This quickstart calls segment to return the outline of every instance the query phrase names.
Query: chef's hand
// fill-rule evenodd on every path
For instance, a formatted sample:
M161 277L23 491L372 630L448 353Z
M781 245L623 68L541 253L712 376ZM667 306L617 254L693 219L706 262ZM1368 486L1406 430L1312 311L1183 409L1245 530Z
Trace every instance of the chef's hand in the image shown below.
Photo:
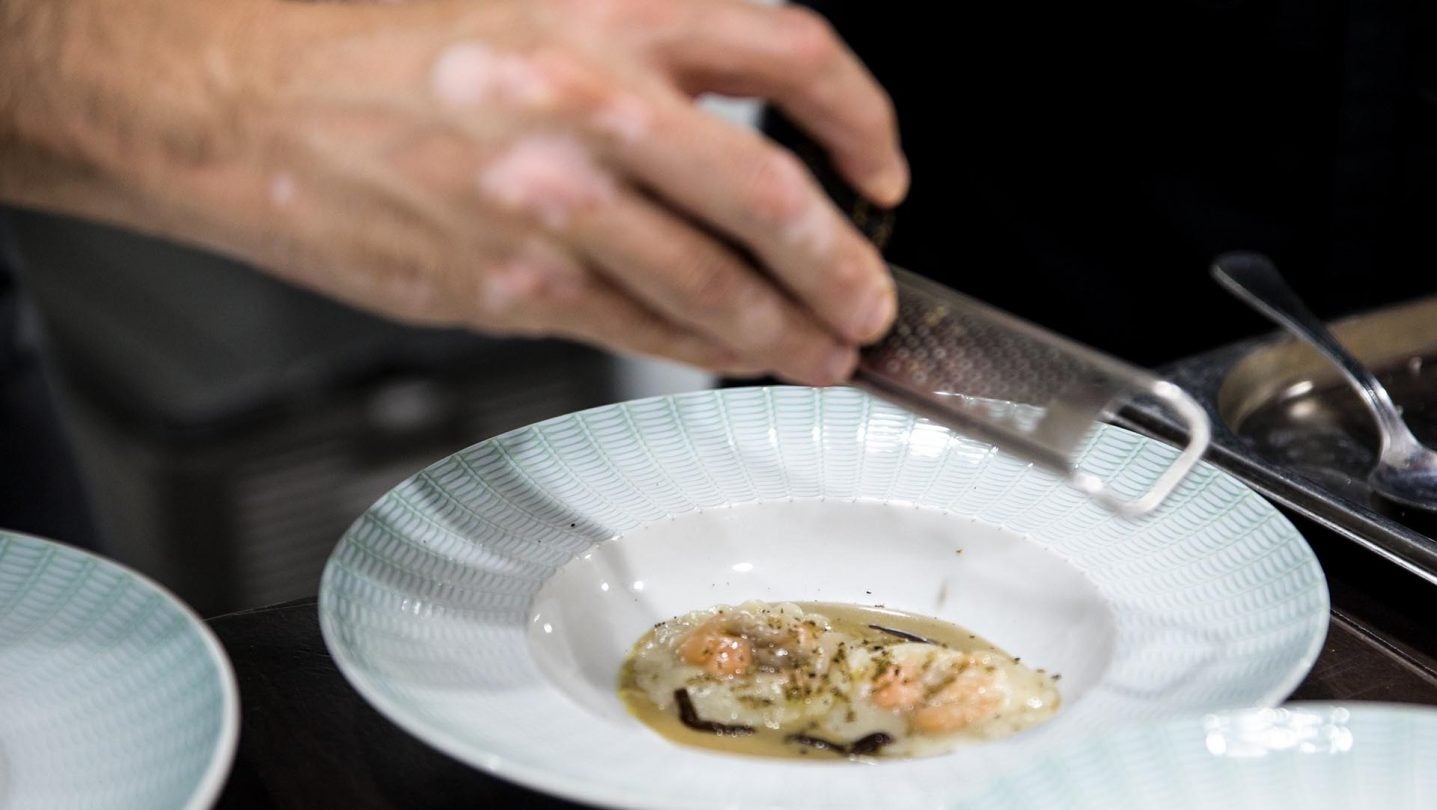
M821 19L803 10L766 8L735 0L465 0L370 6L283 3L270 0L10 0L20 24L2 30L10 41L24 32L26 7L49 26L21 40L52 39L22 62L9 84L34 79L26 90L0 92L1 139L20 144L39 168L0 168L0 189L7 200L102 218L221 250L316 290L401 320L511 334L558 335L736 374L768 372L812 385L839 382L851 372L858 345L882 334L894 315L894 288L877 253L842 217L795 158L760 135L701 111L693 99L703 92L768 98L816 137L844 176L876 202L897 203L908 183L889 100ZM49 134L24 130L28 120L65 113Z

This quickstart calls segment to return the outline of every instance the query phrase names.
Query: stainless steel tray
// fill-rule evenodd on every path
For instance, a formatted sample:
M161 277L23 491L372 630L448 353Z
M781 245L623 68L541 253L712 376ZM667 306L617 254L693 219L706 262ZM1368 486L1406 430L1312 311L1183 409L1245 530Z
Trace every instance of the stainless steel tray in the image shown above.
M1188 391L1209 413L1213 429L1208 459L1239 477L1269 497L1434 584L1437 580L1437 516L1386 503L1367 488L1366 475L1376 458L1377 436L1369 415L1332 365L1304 344L1276 335L1235 344L1161 368L1160 374ZM1437 445L1437 296L1348 318L1331 325L1338 338L1377 373L1390 390L1418 439ZM1118 420L1141 430L1171 436L1181 433L1172 420L1151 409L1129 408Z

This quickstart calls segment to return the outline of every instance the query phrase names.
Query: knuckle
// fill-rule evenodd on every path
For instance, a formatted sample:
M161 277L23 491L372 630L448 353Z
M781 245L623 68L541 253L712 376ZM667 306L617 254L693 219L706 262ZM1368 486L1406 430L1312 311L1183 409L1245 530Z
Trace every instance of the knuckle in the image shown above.
M540 281L533 267L521 259L510 259L490 264L479 276L479 296L482 311L506 324L520 323L526 320L518 316L533 314L540 297Z
M580 315L593 287L581 267L557 250L536 241L519 248L511 257L492 259L479 275L480 312L512 333L528 335L550 334L554 322Z
M773 150L766 157L758 161L750 185L748 204L751 213L763 223L786 225L792 223L802 217L812 203L813 194L807 176L807 170L797 158L787 151Z
M595 162L593 154L578 140L568 137L532 136L526 140L522 139L490 160L480 173L478 181L481 202L499 213L523 218L527 225L551 232L562 232L570 229L576 219L584 219L614 200L618 184L613 174Z
M815 71L828 67L839 57L843 50L840 38L830 23L818 13L806 8L793 6L780 9L778 17L780 27L780 36L791 59L802 68Z
M613 94L597 67L574 50L553 46L546 46L536 50L528 57L530 65L544 85L549 105L560 110L566 109L584 112L598 108Z

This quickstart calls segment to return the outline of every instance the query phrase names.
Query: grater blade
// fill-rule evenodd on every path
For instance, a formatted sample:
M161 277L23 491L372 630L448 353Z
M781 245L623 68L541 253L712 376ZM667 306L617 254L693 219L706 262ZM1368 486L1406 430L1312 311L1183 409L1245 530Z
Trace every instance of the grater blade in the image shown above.
M1148 372L1091 349L900 268L893 268L900 303L894 328L880 341L864 350L851 385L963 433L981 438L1029 461L1055 471L1109 509L1131 517L1156 509L1201 458L1211 436L1207 414L1186 392ZM1079 468L1074 456L1096 424L1113 417L1122 406L1139 399L1155 399L1185 423L1189 443L1141 496L1120 499L1099 476Z

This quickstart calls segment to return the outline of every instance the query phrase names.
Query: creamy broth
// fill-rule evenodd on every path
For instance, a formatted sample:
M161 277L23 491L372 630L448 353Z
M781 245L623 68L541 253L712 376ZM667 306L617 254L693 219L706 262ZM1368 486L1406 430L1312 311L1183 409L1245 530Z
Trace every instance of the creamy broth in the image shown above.
M1031 669L986 640L957 625L929 617L881 608L838 603L798 602L719 606L658 624L637 641L619 675L619 694L631 714L667 739L690 746L746 755L823 760L857 756L876 759L937 754L967 742L1006 736L1045 720L1058 706L1057 676ZM692 728L681 720L679 702L691 696L699 719L732 734ZM845 749L872 734L855 752ZM880 733L888 741L871 747Z

